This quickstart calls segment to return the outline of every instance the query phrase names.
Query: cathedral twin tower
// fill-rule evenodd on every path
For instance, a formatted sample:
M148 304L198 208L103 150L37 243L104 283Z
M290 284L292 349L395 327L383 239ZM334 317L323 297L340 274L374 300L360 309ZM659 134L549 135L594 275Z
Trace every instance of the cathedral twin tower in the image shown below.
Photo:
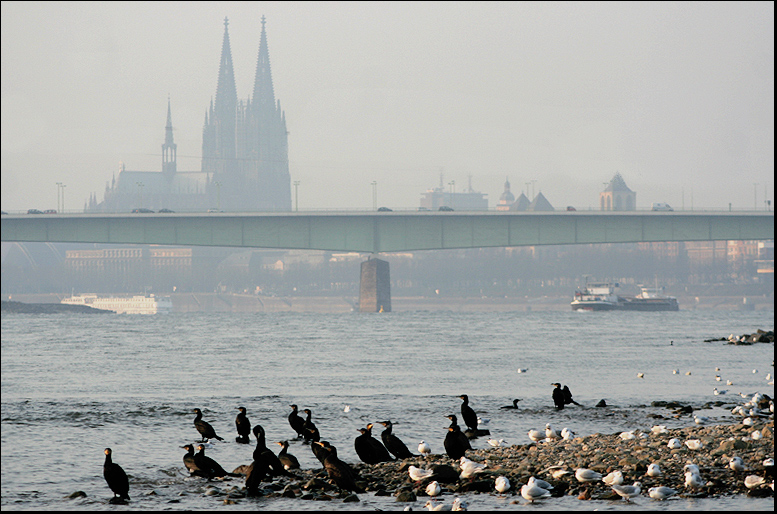
M202 141L202 171L207 177L206 192L210 204L232 211L291 211L290 176L288 162L288 140L285 115L274 95L264 17L263 15L261 36L252 98L238 101L228 30L228 21L225 17L225 24L216 95L206 113Z

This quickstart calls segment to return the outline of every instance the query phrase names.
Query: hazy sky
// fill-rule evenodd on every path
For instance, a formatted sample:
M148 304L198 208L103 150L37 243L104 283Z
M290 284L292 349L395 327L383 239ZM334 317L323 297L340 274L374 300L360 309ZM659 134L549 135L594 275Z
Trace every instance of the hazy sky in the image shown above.
M486 194L493 209L509 177L513 193L541 191L556 208L598 209L598 194L617 171L637 193L637 208L648 208L652 202L668 202L675 207L761 209L774 192L774 6L772 2L647 3L331 2L107 2L91 3L2 1L2 209L6 211L57 208L57 181L65 184L65 208L81 210L91 192L103 200L103 191L123 161L130 170L160 171L168 95L171 102L179 171L199 171L204 115L215 94L225 15L228 21L239 99L251 95L260 38L261 18L265 14L275 94L287 116L291 179L299 182L299 209L372 208L372 181L377 181L378 203L398 209L417 207L424 190L454 181L457 193L468 187Z

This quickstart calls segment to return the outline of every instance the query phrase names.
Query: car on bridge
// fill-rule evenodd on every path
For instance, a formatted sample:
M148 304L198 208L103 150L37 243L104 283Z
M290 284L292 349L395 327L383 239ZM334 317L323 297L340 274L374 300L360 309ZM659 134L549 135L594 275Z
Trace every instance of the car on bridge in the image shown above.
M656 202L658 203L653 203L651 209L653 211L673 211L673 209L669 204L661 202Z
M27 214L43 214L43 212L41 210L37 209L29 209L27 212Z
M137 208L132 210L132 213L154 213L154 211L150 209L146 208Z
M447 206L440 206L438 210L441 211L453 211L455 210L451 207Z

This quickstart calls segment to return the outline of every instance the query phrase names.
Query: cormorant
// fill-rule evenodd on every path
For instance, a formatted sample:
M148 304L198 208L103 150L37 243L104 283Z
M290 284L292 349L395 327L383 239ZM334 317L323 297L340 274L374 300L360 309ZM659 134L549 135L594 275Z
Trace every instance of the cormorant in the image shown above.
M236 418L235 422L238 435L235 442L242 443L250 443L250 439L249 436L251 432L251 425L249 420L246 415L246 407L238 407L239 413Z
M112 503L130 499L128 494L129 488L128 478L125 472L121 466L112 462L112 451L109 447L104 450L105 455L104 468L103 472L105 480L114 494L114 496L111 500Z
M298 406L293 404L289 406L292 408L292 412L288 416L288 420L291 427L297 434L297 438L304 437L305 432L304 425L305 421L302 417L298 415Z
M306 413L306 417L304 421L303 429L303 436L306 443L311 441L318 442L320 439L320 434L316 426L311 419L312 413L310 409L305 409L302 411Z
M381 438L386 449L398 459L402 459L415 457L401 440L397 436L393 434L393 424L389 419L387 421L378 422L386 428L381 434Z
M220 478L226 476L241 476L238 474L228 472L212 458L205 456L204 451L204 447L201 443L196 446L198 451L194 456L194 462L198 468L202 471L207 478Z
M266 447L265 432L261 425L257 425L252 429L257 441L256 447L253 453L254 462L267 469L270 476L280 476L278 475L293 476L285 468L277 456L270 450Z
M311 449L316 458L320 461L323 466L325 458L329 454L327 449L331 446L328 441L324 440L319 442L316 444L311 444Z
M563 410L565 403L564 393L561 387L561 383L553 383L554 389L552 395L553 400L556 410Z
M457 419L455 415L448 415L447 418L451 420L451 424L448 428L448 432L445 437L444 441L444 445L447 455L453 459L458 460L465 455L466 450L471 450L472 448L468 438L464 434L457 423Z
M196 408L192 411L196 413L196 416L194 420L194 424L199 433L201 434L202 438L201 442L205 442L210 439L214 438L220 441L224 441L222 437L218 436L212 426L207 422L202 420L202 411L198 408Z
M573 400L571 391L569 390L568 386L564 385L563 387L564 401L565 404L569 404L571 403L579 406L581 405L577 402Z
M364 462L368 464L376 464L382 462L392 461L393 459L386 448L376 439L372 437L371 432L372 424L368 424L366 428L359 428L360 436L357 436L354 441L354 447L359 458Z
M280 441L275 444L280 444L282 448L278 455L278 458L283 466L285 470L294 469L299 469L300 465L297 458L293 455L288 453L288 449L289 445L288 441Z
M341 489L349 491L354 491L360 493L364 493L363 489L356 485L355 481L356 477L356 473L349 465L338 458L336 448L333 446L324 447L321 442L314 442L313 445L321 445L325 452L324 467L331 480Z
M187 453L183 457L183 461L185 465L191 476L198 476L208 478L208 475L199 468L195 462L195 458L194 449L193 445L188 444L181 447L187 450Z
M469 405L468 400L468 396L465 394L459 396L463 401L461 408L462 419L467 427L474 432L476 432L478 427L478 419L477 415L473 409Z
M518 409L518 402L522 400L520 399L513 399L512 402L513 402L512 405L510 405L502 406L501 409Z

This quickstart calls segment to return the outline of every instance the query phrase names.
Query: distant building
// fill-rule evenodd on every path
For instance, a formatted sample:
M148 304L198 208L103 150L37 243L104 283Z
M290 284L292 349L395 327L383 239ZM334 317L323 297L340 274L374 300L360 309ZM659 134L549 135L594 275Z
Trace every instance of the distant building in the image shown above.
M202 211L213 207L226 211L291 211L291 184L288 162L288 139L285 115L274 95L264 17L263 17L253 94L250 99L238 100L228 30L228 19L224 20L224 32L215 99L206 111L203 132L201 170L182 172L177 169L177 146L174 142L170 103L169 99L164 143L162 147L162 171L128 171L122 163L119 173L106 187L103 201L98 203L96 195L92 195L85 206L86 212L126 212L136 208L167 209L185 211Z
M628 188L620 173L616 173L607 186L604 191L600 193L600 208L604 211L632 211L636 210L636 193Z
M508 210L513 211L527 211L531 203L526 195L522 192L518 198L509 206Z
M507 177L504 186L504 190L499 199L496 206L496 210L503 211L510 210L515 200L515 197L510 190L510 183Z
M455 192L452 188L446 192L443 183L443 179L441 175L439 187L428 189L422 196L420 203L420 209L437 210L443 206L451 208L455 210L470 211L477 211L488 210L488 201L485 194L473 190L471 184L471 177L466 191L459 193Z

